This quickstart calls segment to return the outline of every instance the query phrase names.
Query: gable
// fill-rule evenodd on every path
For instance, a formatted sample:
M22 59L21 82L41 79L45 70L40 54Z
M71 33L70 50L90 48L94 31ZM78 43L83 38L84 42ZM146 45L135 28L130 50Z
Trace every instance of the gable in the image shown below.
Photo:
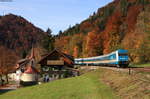
M63 65L67 64L70 65L68 64L73 65L74 63L74 59L70 57L69 56L69 55L63 53L57 50L55 50L53 51L46 56L42 59L40 60L39 64L48 65L49 64L50 65L54 64L52 65L58 64L59 65Z

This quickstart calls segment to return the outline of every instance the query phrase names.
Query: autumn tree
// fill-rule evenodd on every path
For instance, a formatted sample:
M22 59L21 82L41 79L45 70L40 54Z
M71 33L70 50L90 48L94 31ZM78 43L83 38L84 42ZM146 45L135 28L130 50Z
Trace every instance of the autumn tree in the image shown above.
M0 62L0 76L1 78L3 74L4 76L5 74L6 78L8 84L8 73L9 73L15 70L15 67L14 67L16 63L17 59L18 61L18 56L13 52L11 50L6 48L2 46L0 46L0 55L1 53ZM1 79L2 81L2 78Z
M140 33L143 33L143 37L144 36L141 42L141 45L139 47L138 54L140 55L139 60L139 61L143 63L148 62L150 62L150 56L149 58L150 52L150 22L149 24L150 20L150 16L149 11L150 11L150 7L145 8L145 11L141 12L138 18L137 26Z
M83 42L84 36L81 34L77 34L73 36L69 43L71 49L69 50L73 49L73 56L78 57L82 57L83 53Z
M77 51L79 51L77 46L75 46L73 50L73 55L76 59L79 55L79 52Z
M93 32L89 32L87 36L87 40L86 49L88 52L88 56L90 57L91 56L95 56L103 54L102 53L102 48L103 50L101 43L101 41L99 37L98 33L94 33L97 31L91 31Z
M137 24L136 22L135 30L130 33L125 37L124 42L125 43L123 43L126 48L128 49L130 54L129 55L131 56L132 62L137 63L141 63L150 62L150 57L149 59L150 51L150 42L149 44L150 40L150 17L149 10L150 12L150 7L147 7L144 12L143 10L139 15L137 19Z
M110 33L110 40L109 43L110 41L109 45L110 43L109 49L112 51L117 50L121 48L120 35L118 30L116 26L114 24L112 31L110 31L109 35Z

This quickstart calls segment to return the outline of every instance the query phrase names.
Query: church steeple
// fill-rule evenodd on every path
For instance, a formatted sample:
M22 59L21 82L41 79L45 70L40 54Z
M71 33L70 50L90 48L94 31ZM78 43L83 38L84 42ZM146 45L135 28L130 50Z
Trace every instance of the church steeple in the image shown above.
M29 59L35 59L35 54L33 44L32 46L31 53Z

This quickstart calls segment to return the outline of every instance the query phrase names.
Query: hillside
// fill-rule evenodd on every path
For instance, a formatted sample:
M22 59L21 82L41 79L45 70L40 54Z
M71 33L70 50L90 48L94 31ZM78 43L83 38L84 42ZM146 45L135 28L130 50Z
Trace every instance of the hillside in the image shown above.
M128 75L128 73L124 73L110 70L102 69L103 68L100 69L95 71L89 72L78 77L69 78L67 79L63 79L55 81L45 84L43 84L35 86L23 88L18 89L14 91L11 91L6 93L0 94L0 98L3 99L20 99L18 98L25 99L31 99L29 98L36 99L84 99L149 99L150 95L149 81L150 77L142 74L136 74Z
M121 48L129 50L129 54L132 62L137 63L141 63L150 62L149 53L150 55L150 12L150 0L114 0L114 1L103 7L98 9L97 12L95 12L88 18L80 23L68 28L68 29L63 32L60 32L56 39L55 46L58 48L60 48L67 53L69 53L75 56L76 57L84 57L95 56L99 55L106 54L115 50Z
M0 45L12 50L12 51L16 52L18 56L22 56L24 53L28 53L29 51L30 49L31 51L32 45L38 44L41 44L43 39L47 37L47 34L42 30L36 27L31 23L29 22L25 19L23 17L11 14L7 14L9 15L1 16L0 17Z
M0 55L1 53L0 60L0 78L2 75L6 75L10 72L14 72L16 63L19 59L24 58L31 53L31 49L34 45L34 49L35 57L37 62L41 59L41 55L47 51L45 50L51 50L52 41L49 34L46 32L45 32L39 28L38 28L31 23L29 22L25 19L23 17L11 14L7 14L9 15L1 16L0 17Z

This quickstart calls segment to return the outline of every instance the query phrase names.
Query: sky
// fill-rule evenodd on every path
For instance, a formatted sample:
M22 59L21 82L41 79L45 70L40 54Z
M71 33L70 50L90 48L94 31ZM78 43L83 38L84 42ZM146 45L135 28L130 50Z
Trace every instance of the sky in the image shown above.
M45 31L49 28L52 30L53 34L57 34L60 30L64 31L65 30L69 27L81 22L86 19L95 12L96 12L98 8L102 7L114 0L6 0L7 1L12 1L10 2L1 2L5 0L0 0L0 15L5 15L9 13L10 13L21 16L28 20L28 21L32 23L36 26L40 28Z

